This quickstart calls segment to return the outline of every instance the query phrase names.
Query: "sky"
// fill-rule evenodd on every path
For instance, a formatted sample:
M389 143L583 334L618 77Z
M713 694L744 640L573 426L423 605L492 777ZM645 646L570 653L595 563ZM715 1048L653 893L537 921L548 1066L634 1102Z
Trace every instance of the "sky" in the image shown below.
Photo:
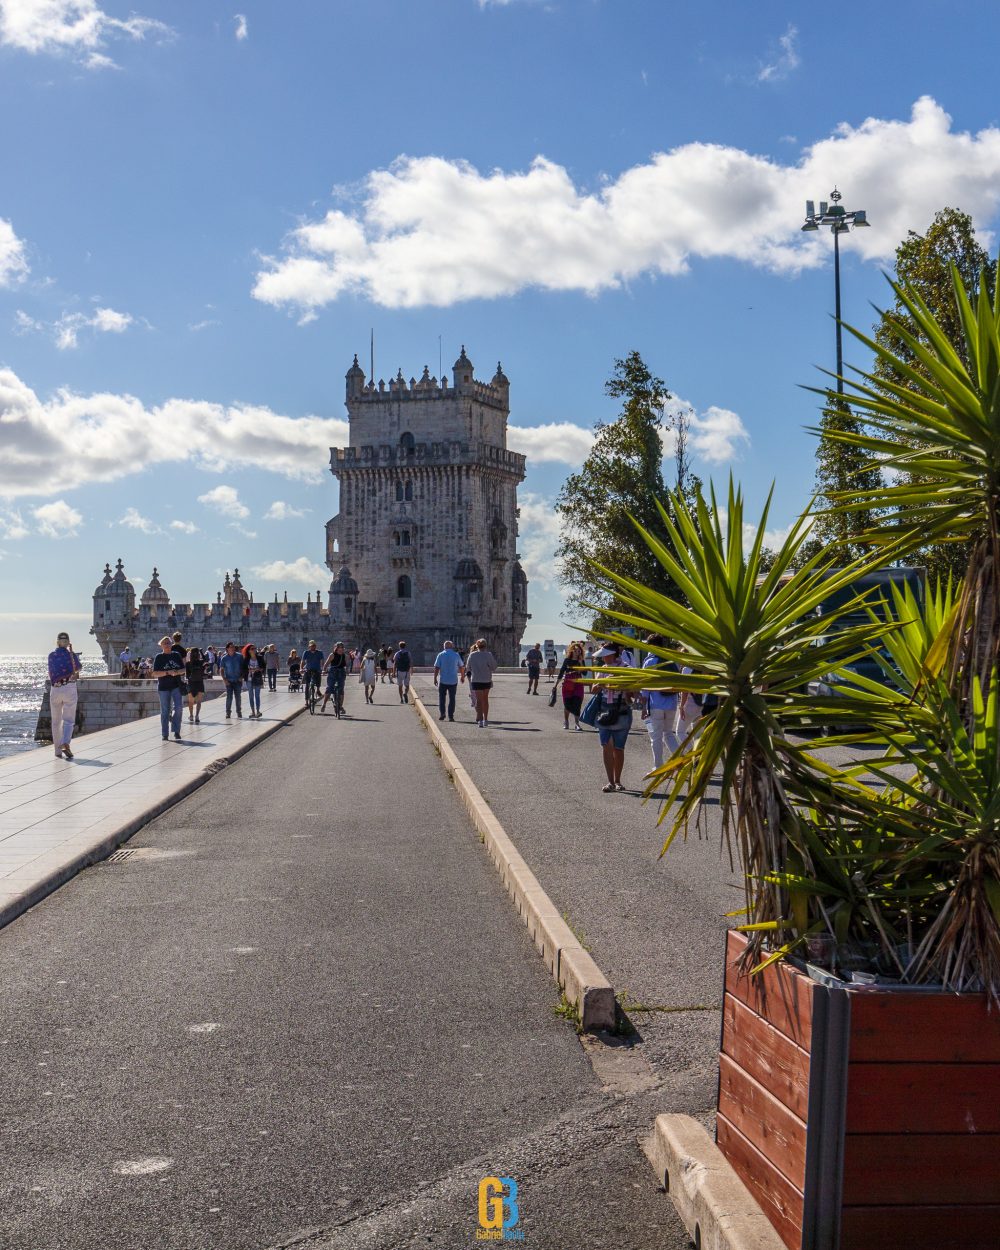
M154 567L175 602L214 601L226 571L237 566L258 600L327 591L323 523L338 510L327 448L345 443L344 376L356 351L365 365L374 331L376 377L448 371L463 345L484 380L500 360L511 383L510 447L527 455L519 546L529 581L530 639L571 637L555 561L558 488L588 453L595 424L617 413L603 389L617 359L636 349L672 392L670 411L690 410L693 471L722 483L733 473L756 511L775 482L768 536L778 539L812 493L817 399L807 391L834 362L832 238L800 232L806 199L825 200L835 185L872 223L842 241L844 319L867 331L888 297L884 274L899 241L947 205L970 212L985 246L994 249L1000 204L1000 121L992 90L1000 9L966 0L948 12L923 0L847 9L774 2L683 5L656 0L15 0L0 3L0 652L42 652L65 624L86 653L93 589L119 556L140 594ZM867 365L863 347L847 343L847 364Z

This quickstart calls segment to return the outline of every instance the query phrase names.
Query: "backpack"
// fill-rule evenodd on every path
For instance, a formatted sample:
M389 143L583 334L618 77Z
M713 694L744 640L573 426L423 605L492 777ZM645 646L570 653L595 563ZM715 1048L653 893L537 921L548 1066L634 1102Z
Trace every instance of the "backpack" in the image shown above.
M411 658L408 650L399 652L395 661L395 667L397 671L409 671L411 667Z

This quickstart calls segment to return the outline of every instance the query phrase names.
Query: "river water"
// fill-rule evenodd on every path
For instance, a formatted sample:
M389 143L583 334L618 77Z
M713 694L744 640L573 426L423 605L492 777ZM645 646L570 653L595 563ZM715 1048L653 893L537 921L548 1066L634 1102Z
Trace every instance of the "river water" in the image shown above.
M0 657L0 757L35 748L34 733L47 673L46 655L8 655ZM103 660L84 660L82 670L86 675L104 675L107 671Z

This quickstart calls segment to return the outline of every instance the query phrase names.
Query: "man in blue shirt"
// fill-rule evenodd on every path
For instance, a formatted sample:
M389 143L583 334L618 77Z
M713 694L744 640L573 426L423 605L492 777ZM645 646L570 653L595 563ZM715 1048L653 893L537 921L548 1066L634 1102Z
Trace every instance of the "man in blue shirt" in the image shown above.
M221 657L219 663L220 673L224 680L226 689L226 719L231 718L233 700L235 696L237 718L242 718L242 686L244 674L244 658L236 649L235 643L231 641L226 644L225 652Z
M679 744L675 731L675 726L678 700L676 691L660 689L643 689L642 694L642 718L650 737L654 770L662 767L664 760L664 744L672 755L677 751ZM642 668L665 668L677 672L676 666L662 660L656 654L649 654ZM644 640L649 646L666 647L668 642L662 635L650 635Z
M324 653L318 649L315 640L310 640L307 648L302 657L302 667L304 678L305 701L308 705L310 685L315 685L318 693L320 685L324 659Z
M447 717L453 722L458 681L464 682L465 670L461 657L455 649L452 641L448 640L443 643L443 649L436 657L434 663L434 684L439 688L439 720L445 720L447 700Z

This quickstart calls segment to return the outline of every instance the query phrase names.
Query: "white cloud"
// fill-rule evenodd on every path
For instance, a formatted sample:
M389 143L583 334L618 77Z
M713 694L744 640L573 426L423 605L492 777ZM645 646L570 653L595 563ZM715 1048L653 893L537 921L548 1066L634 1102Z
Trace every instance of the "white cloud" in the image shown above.
M126 527L136 529L148 534L160 533L159 527L150 519L140 514L136 508L130 506L117 523Z
M526 172L480 171L468 163L433 157L406 157L367 176L358 200L348 197L319 220L305 222L286 238L282 256L264 258L252 292L258 300L309 315L343 296L358 295L384 307L448 306L464 300L509 296L528 287L595 292L621 286L641 276L684 274L693 258L728 258L784 274L829 264L831 246L826 233L803 235L799 228L806 198L820 199L838 182L869 212L872 228L852 234L850 249L869 261L887 259L910 228L923 229L942 203L960 203L983 230L1000 206L1000 127L990 126L974 134L952 130L950 117L932 98L918 99L907 122L869 118L856 127L841 123L832 135L805 149L796 164L787 164L734 147L696 142L657 154L592 191L576 186L565 168L539 155Z
M133 396L107 393L79 396L64 390L44 402L10 369L0 369L0 498L53 494L92 482L109 482L143 470L149 462L135 452L149 444L150 431L170 427L172 438L158 446L158 463L189 461L217 473L250 466L264 467L293 480L321 482L327 470L330 446L348 443L348 426L345 420L314 417L291 418L252 405L225 406L201 401L174 399L149 409Z
M712 464L728 463L738 456L740 445L749 443L750 437L738 413L711 404L700 414L681 397L674 395L664 405L665 418L672 421L682 414L688 419L688 452L690 456ZM662 441L665 455L673 457L676 443L676 431L672 427L664 430Z
M288 519L304 517L308 513L309 509L298 509L280 500L275 500L264 515L265 520L283 521Z
M595 436L593 432L566 421L549 423L534 427L508 426L508 445L511 450L527 456L532 463L563 463L576 466L582 463L592 448Z
M233 487L228 485L221 485L199 496L197 501L225 516L238 520L246 519L250 515L250 511L239 499L237 490Z
M79 312L65 313L53 322L45 322L32 317L19 308L15 314L15 329L20 333L39 332L52 333L59 350L75 349L79 344L80 332L90 329L97 333L109 333L120 334L136 323L131 314L104 307L99 307L91 314Z
M189 324L188 329L192 332L199 332L207 328L222 325L221 321L214 319L206 319L196 323Z
M24 242L18 238L10 222L0 217L0 288L10 287L23 280L29 271Z
M29 530L25 524L21 513L14 509L1 509L0 514L0 535L6 540L19 540L28 536Z
M189 534L193 534L199 532L199 527L192 522L179 520L174 520L169 523L169 528L174 531Z
M170 28L160 21L133 14L124 20L111 17L93 0L0 0L0 43L31 53L67 53L75 55L90 69L114 68L114 61L101 50L111 38L120 37L141 41L148 36L166 37L172 34Z
M799 67L801 60L797 48L798 29L790 23L785 32L778 40L778 47L774 56L761 67L757 75L757 82L773 82L782 80Z
M255 566L250 570L253 576L267 582L278 584L295 583L314 588L321 588L329 584L331 575L327 568L314 562L304 555L291 562L279 560Z
M83 520L82 514L61 499L33 509L32 514L36 522L39 533L48 538L62 538L75 537Z
M233 19L235 26L235 37L237 41L244 41L248 39L248 25L246 16L242 14L236 14Z
M558 570L555 564L555 551L560 541L560 518L553 501L530 492L522 492L519 498L518 550L521 557L521 562L529 581L544 589L550 589L556 582Z

